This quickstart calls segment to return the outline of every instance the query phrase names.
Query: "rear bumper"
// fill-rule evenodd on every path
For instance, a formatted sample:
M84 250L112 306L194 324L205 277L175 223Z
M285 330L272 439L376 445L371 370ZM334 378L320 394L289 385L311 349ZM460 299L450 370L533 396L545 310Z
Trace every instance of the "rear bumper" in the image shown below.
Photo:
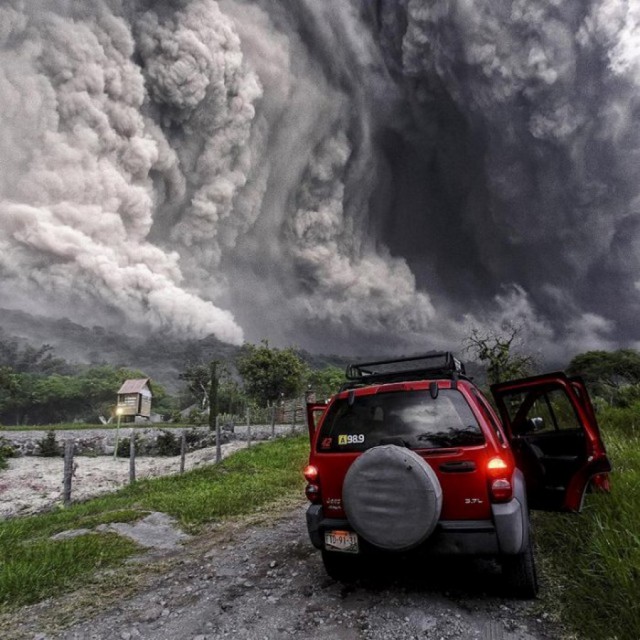
M440 521L433 534L415 551L431 555L511 555L521 553L527 545L529 533L526 504L515 498L508 503L492 505L492 519L473 521ZM330 530L354 530L346 519L324 518L321 505L310 505L306 514L308 530L311 542L318 549L324 549L324 532ZM361 549L363 554L381 551L361 538Z

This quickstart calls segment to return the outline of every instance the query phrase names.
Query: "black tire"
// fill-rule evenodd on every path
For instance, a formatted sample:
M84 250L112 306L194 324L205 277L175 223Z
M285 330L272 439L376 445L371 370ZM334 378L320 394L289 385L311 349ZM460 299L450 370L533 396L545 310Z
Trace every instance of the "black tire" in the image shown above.
M526 549L520 554L508 556L508 555L503 556L501 561L503 576L506 582L507 594L524 599L532 599L536 597L539 589L532 541L530 535Z
M340 582L353 582L360 576L361 566L360 558L344 553L322 550L322 560L327 574L333 579Z

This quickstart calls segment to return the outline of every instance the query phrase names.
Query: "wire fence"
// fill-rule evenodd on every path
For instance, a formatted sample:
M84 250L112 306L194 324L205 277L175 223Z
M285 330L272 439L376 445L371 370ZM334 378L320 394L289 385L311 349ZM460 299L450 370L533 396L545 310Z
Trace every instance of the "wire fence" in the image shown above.
M3 482L14 482L21 485L21 501L30 504L21 511L11 509L11 490L0 495L0 516L40 511L61 502L65 505L147 478L182 473L199 466L218 463L227 455L241 448L254 446L258 442L307 433L306 414L303 400L272 408L267 412L247 412L243 415L219 414L214 431L207 426L178 427L171 429L149 426L144 429L132 425L100 430L89 434L85 431L57 431L56 456L51 458L34 455L25 455L15 461L19 463L1 474ZM22 469L22 476L11 480L13 471ZM93 448L88 447L88 440L100 442ZM23 492L33 486L33 493L26 497ZM57 467L57 478L47 479ZM62 456L63 460L62 479L59 474ZM49 496L48 501L40 501L45 495Z

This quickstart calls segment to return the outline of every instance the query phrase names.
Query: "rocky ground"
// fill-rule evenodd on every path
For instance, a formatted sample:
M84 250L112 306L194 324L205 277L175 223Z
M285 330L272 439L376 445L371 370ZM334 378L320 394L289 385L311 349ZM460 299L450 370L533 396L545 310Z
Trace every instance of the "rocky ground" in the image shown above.
M150 550L125 568L104 573L93 587L22 610L0 620L4 638L39 640L209 640L229 638L241 640L266 640L292 638L354 640L462 639L503 640L539 640L559 637L559 630L552 626L538 604L505 598L497 567L488 562L394 561L392 565L374 567L372 574L351 585L339 584L326 576L319 555L308 541L304 519L304 506L298 502L279 509L271 508L251 518L212 526L207 533L194 538L174 537L172 544ZM167 526L166 518L155 513L149 525Z

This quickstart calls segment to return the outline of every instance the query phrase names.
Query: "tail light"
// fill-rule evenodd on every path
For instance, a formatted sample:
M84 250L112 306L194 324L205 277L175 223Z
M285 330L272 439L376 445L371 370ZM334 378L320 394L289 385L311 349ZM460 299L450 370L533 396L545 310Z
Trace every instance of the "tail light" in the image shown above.
M512 499L513 495L513 488L511 480L513 473L512 465L500 457L494 457L489 460L486 467L488 476L489 490L491 501L497 503L506 502Z
M304 469L303 474L306 480L310 483L315 483L318 478L318 468L312 465L309 465Z
M321 496L319 482L319 473L317 467L309 465L304 469L303 474L308 483L305 489L305 494L307 498L311 503L316 504L321 502Z

